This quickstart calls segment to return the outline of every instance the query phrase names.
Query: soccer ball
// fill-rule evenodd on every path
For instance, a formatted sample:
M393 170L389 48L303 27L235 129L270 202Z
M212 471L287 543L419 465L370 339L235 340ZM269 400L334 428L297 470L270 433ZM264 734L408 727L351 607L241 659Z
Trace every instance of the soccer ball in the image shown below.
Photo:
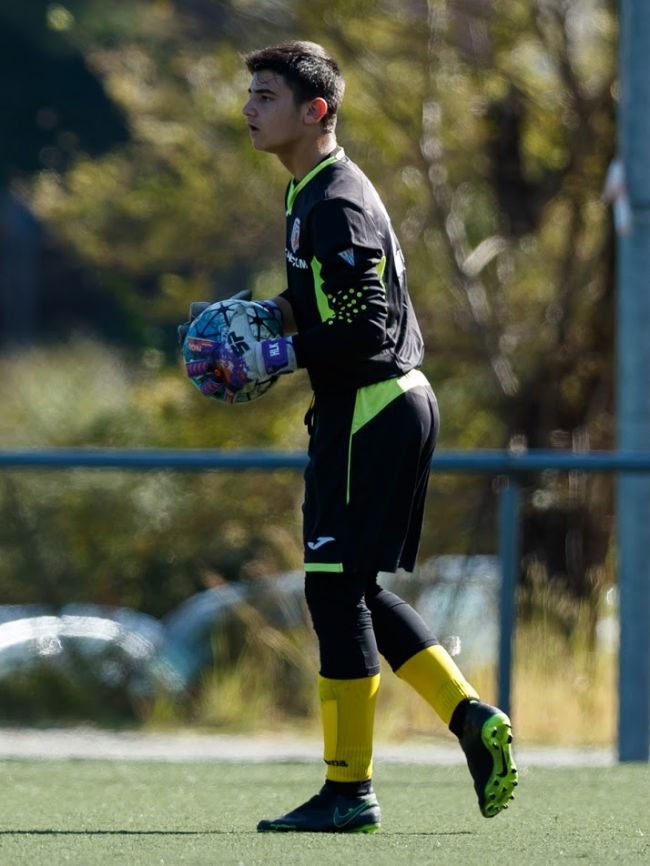
M281 324L271 310L259 302L228 299L211 305L191 322L183 346L183 358L187 362L204 359L216 342L226 346L235 365L248 350L252 342L280 336L282 332ZM278 374L259 381L248 381L240 391L232 392L226 387L209 396L223 403L247 403L262 397L277 382ZM212 378L209 374L192 378L193 383L200 391L203 380ZM242 360L242 367L245 377L245 366Z

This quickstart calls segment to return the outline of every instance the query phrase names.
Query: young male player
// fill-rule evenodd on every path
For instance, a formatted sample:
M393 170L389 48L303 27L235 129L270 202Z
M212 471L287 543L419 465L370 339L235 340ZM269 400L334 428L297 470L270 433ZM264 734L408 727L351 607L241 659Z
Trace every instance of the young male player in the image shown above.
M425 496L439 423L435 395L420 369L424 344L407 290L404 259L384 205L368 179L336 143L335 124L345 85L337 64L318 44L292 41L256 51L244 57L252 79L243 111L254 148L276 155L292 176L285 198L287 290L268 302L283 316L285 336L256 343L245 356L249 378L256 379L305 367L316 398L309 414L310 441L304 507L305 594L320 649L320 683L326 781L319 793L284 816L259 822L258 831L372 832L380 827L380 809L372 787L373 721L382 654L396 674L417 690L455 734L464 750L482 814L490 818L508 806L518 776L511 752L511 722L503 712L484 703L419 616L406 602L377 584L377 572L413 571L420 536ZM199 370L193 361L191 374L214 372L216 387L237 387L229 378L228 358L218 353Z

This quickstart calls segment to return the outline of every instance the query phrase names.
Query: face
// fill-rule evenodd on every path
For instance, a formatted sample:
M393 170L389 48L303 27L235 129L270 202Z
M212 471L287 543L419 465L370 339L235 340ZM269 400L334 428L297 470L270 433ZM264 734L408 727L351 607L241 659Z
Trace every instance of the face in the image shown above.
M262 70L254 73L249 90L249 98L243 109L253 146L258 150L278 154L288 151L304 136L307 128L304 122L305 107L296 105L293 94L283 77L272 71Z

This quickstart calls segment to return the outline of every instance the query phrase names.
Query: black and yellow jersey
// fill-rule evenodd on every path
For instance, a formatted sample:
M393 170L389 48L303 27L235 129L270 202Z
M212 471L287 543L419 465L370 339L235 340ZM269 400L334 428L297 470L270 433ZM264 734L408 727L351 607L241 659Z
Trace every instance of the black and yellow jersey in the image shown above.
M307 368L315 393L354 389L399 376L420 365L423 357L423 341L408 293L403 255L386 210L376 190L358 166L338 150L316 165L300 182L290 181L286 196L286 258L288 286L283 295L292 307L297 327L293 342L299 366Z

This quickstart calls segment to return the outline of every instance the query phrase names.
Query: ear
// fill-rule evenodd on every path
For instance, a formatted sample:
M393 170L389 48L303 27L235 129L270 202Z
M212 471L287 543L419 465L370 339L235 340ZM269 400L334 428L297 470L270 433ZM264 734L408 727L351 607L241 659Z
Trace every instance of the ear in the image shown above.
M320 97L316 97L308 103L307 110L305 114L305 119L308 124L318 124L328 112L328 105L325 99Z

